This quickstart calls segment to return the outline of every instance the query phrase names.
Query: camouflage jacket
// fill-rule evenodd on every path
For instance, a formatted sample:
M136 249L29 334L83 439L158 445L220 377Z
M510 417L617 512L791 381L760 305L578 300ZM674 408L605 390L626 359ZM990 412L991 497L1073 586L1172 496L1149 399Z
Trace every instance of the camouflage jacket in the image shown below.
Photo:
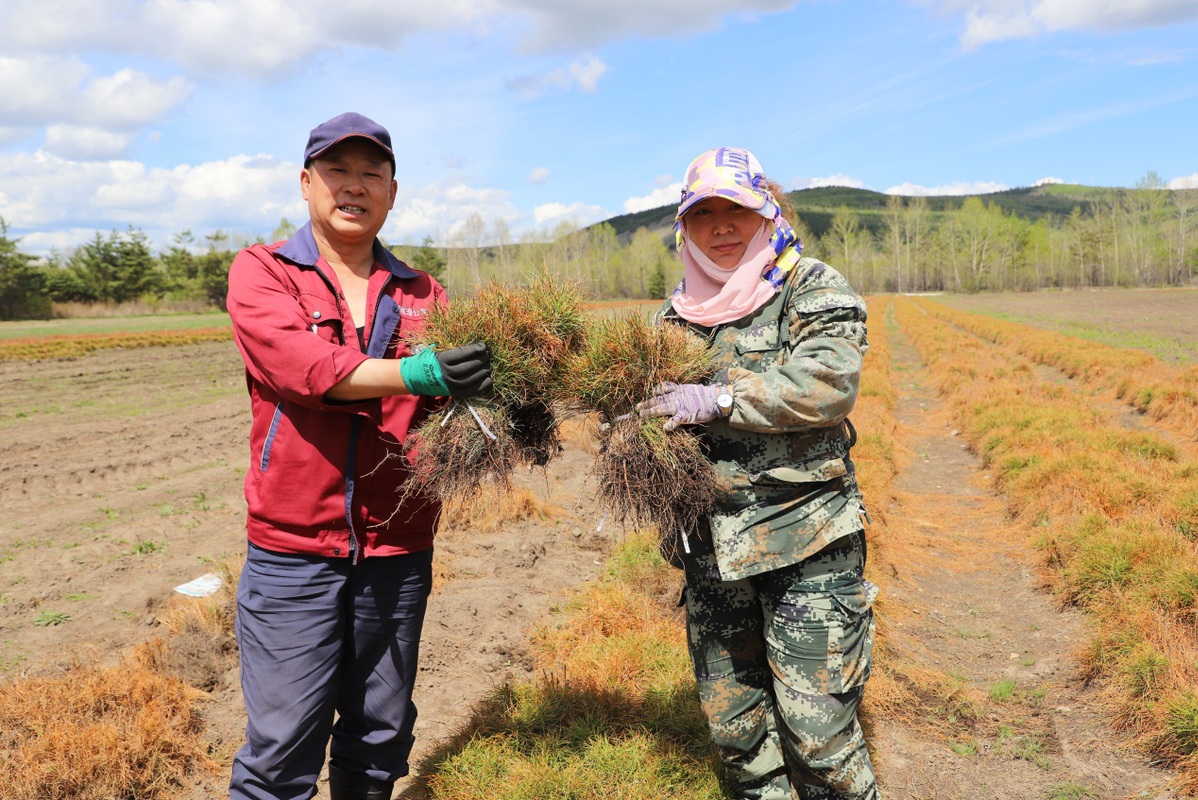
M863 529L864 509L849 455L851 427L845 422L856 400L863 356L867 346L864 303L838 271L813 258L789 259L793 266L782 287L770 302L748 317L709 329L683 320L667 300L659 319L664 323L682 324L711 341L720 370L726 370L735 401L730 417L713 420L704 431L719 483L716 511L710 516L711 543L723 580L733 580L795 564L839 538Z

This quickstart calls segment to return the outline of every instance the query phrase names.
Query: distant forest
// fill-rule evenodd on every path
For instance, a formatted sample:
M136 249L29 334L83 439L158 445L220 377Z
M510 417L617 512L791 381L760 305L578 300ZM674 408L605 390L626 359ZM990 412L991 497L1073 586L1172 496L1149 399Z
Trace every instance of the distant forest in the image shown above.
M1198 265L1198 189L1170 189L1152 172L1131 189L1052 184L973 196L905 197L843 187L805 189L787 194L805 251L836 267L862 294L941 291L966 292L1082 287L1193 285ZM465 293L486 280L519 281L542 269L577 282L596 299L662 298L681 278L681 266L673 251L673 206L662 206L582 228L564 222L551 232L514 240L503 219L489 226L479 214L469 217L449 242L390 246L401 259L438 277L453 296ZM102 234L74 249L42 260L24 252L0 218L0 319L48 318L70 304L137 304L154 308L223 308L229 263L245 243L219 230L197 240L189 230L177 234L170 248L154 253L144 233L134 228ZM269 240L287 238L296 227L284 218Z

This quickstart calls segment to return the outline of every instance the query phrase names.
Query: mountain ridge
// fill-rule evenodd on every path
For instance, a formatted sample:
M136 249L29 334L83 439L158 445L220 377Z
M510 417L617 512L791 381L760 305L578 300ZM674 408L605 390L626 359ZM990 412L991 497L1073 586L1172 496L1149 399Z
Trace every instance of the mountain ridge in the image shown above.
M1024 218L1034 220L1046 217L1065 219L1077 207L1084 213L1090 211L1094 204L1124 190L1115 188L1053 183L967 195L921 195L933 214L960 208L967 198L975 197ZM902 197L906 203L918 196L912 195L891 195L867 189L838 186L828 186L796 190L787 193L787 198L804 225L815 237L823 236L831 225L833 215L842 205L857 214L862 227L876 234L884 229L886 205L891 197ZM609 224L623 240L640 228L647 228L664 236L673 226L675 205L663 205L656 208L614 216L599 224Z

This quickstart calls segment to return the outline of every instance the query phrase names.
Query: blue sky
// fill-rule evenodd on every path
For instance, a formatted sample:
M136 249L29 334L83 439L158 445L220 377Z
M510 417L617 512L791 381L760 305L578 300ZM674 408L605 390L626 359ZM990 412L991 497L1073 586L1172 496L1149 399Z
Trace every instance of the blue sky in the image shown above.
M68 251L96 233L137 227L159 248L187 228L199 239L218 229L245 237L268 236L282 218L306 220L298 183L301 153L310 127L345 110L362 112L390 128L398 154L399 196L382 236L390 243L455 242L472 214L484 221L488 237L518 241L566 221L582 226L619 214L675 202L686 163L710 146L737 145L754 151L770 176L790 189L835 183L900 194L961 194L1032 185L1047 180L1130 188L1152 171L1172 186L1198 185L1198 6L1190 0L477 0L410 3L378 0L0 0L0 215L26 252Z

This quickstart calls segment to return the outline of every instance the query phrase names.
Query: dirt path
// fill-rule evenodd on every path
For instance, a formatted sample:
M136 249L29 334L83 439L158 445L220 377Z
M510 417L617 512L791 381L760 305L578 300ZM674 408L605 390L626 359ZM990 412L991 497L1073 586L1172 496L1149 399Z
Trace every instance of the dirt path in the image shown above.
M967 448L927 384L914 351L895 330L892 344L901 395L899 421L908 429L914 458L898 479L907 518L916 523L924 552L920 564L889 590L889 602L912 609L908 631L932 651L935 666L983 699L979 707L946 711L941 737L902 726L880 726L874 741L887 800L982 798L989 800L1093 798L1171 798L1165 772L1151 768L1134 753L1125 752L1098 708L1096 692L1080 679L1072 655L1086 640L1087 620L1077 612L1056 608L1049 594L1039 588L1033 565L1035 556L1024 547L1024 532L1010 525L1002 501L990 489L977 457Z

